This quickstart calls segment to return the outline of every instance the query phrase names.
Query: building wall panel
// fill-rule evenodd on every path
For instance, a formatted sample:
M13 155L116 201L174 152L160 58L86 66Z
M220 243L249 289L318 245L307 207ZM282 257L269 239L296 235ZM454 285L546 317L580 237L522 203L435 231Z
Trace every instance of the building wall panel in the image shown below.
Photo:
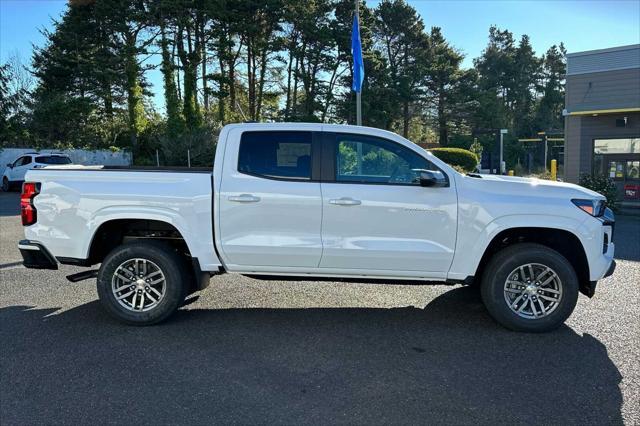
M594 116L566 116L565 121L565 180L574 183L578 181L580 174L592 172L593 150L593 139L629 138L640 138L640 113L630 113L628 114L610 114ZM616 119L622 119L627 116L627 127L616 127Z
M626 108L640 108L640 68L632 69L612 71L604 73L596 73L567 76L566 84L565 107L568 112L596 110Z
M567 75L572 75L596 72L633 68L640 68L640 45L632 45L608 49L598 50L586 52L581 52L567 55Z

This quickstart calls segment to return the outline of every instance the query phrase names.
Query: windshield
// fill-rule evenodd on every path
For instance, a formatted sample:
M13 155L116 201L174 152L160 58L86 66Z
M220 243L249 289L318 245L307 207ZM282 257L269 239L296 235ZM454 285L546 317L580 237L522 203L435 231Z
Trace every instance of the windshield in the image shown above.
M70 158L65 156L40 156L35 159L37 163L54 165L58 165L71 164L72 162Z

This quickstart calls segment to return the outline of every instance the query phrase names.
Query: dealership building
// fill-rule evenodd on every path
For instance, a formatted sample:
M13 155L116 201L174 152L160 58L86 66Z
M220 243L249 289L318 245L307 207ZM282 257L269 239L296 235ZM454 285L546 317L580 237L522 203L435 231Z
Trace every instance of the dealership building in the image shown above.
M613 179L618 186L620 199L633 204L640 203L640 44L606 49L572 53L567 55L567 65L565 107L564 113L565 121L564 178L568 182L577 182L581 174L603 174Z

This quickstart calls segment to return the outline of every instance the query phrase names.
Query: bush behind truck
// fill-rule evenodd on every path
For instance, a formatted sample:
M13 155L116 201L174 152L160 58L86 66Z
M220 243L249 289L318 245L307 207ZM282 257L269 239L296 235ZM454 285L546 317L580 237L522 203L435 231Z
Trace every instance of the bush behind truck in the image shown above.
M479 160L478 156L474 153L468 150L460 148L450 148L445 147L441 148L434 148L429 150L434 155L446 163L455 168L459 168L465 172L472 172L476 171Z

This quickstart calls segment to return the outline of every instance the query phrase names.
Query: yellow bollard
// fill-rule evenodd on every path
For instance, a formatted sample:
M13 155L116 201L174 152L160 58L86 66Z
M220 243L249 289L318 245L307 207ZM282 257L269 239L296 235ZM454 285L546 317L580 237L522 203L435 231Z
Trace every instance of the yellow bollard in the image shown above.
M557 179L557 160L553 159L552 161L551 159L551 179L552 181L556 181Z
M508 173L509 176L514 176L514 170L509 170Z

